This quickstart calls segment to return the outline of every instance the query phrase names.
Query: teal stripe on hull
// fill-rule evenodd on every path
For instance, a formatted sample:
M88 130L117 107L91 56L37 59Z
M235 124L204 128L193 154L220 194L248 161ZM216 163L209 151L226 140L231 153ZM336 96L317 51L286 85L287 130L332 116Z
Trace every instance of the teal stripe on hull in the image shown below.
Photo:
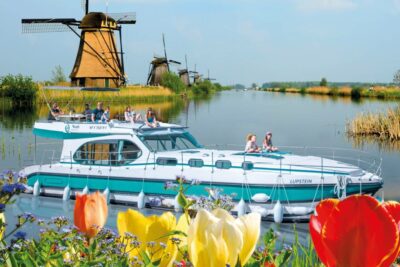
M28 185L33 186L37 179L42 187L57 187L62 189L69 184L72 189L82 189L87 185L91 191L103 190L108 186L111 192L116 192L137 194L143 189L146 194L157 195L168 195L172 196L176 194L173 190L164 190L164 182L151 180L143 182L141 180L111 179L95 177L88 179L85 177L68 177L43 174L37 174L29 177L28 181ZM325 185L322 191L322 187L304 185L296 187L294 186L282 188L282 186L278 188L269 187L250 186L248 191L245 187L242 191L242 185L226 185L214 184L213 187L217 187L223 189L223 194L236 194L235 200L239 200L242 196L246 202L250 199L253 194L260 193L264 193L270 196L273 201L279 200L283 201L300 202L310 202L314 200L318 201L322 198L336 198L333 185ZM187 192L188 195L205 196L209 195L204 188L211 187L207 182L196 186L192 186ZM374 193L381 188L381 184L370 184L361 186L363 193ZM347 195L360 193L360 188L359 184L352 184L347 186Z
M59 139L63 139L61 140L68 139L74 139L89 138L105 136L110 135L108 134L98 134L78 133L70 133L55 131L39 129L34 128L33 130L33 134L42 137L46 138Z

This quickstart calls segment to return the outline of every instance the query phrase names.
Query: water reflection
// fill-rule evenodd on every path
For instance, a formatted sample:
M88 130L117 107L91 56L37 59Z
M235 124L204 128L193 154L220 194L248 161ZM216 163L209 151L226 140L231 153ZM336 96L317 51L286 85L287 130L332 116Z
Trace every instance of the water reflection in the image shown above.
M378 146L379 150L382 151L388 151L393 152L400 151L400 141L398 140L384 140L376 136L348 136L348 140L352 143L353 147L359 149L363 149L369 145L373 144Z

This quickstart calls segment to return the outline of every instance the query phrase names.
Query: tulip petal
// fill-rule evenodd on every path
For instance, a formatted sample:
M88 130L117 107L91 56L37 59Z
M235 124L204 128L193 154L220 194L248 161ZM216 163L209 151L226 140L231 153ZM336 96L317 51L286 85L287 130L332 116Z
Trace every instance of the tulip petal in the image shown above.
M231 266L235 266L238 260L238 256L243 247L243 235L240 228L234 221L230 221L223 219L218 222L216 232L222 234L222 238L226 244L227 249L229 253L228 259L227 263Z
M146 236L147 242L155 241L156 245L152 248L147 250L151 250L153 257L153 259L158 259L162 257L163 252L159 244L160 241L166 244L171 237L167 235L172 231L175 230L176 224L176 219L174 215L170 212L166 212L158 217L156 215L154 221L149 225L148 229L147 238ZM151 216L153 220L153 218L155 217Z
M82 194L77 193L76 196L75 204L74 209L74 225L82 232L86 233L87 231L85 220L85 216L84 207L86 202L87 196L86 194L80 195Z
M399 230L400 226L400 203L399 203L395 201L387 201L382 204L383 207L387 210L394 220L398 227ZM387 258L382 265L383 266L388 266L394 262L398 257L400 252L400 239L399 239L395 250L390 257Z
M326 247L322 241L322 226L317 216L311 215L309 225L309 229L310 233L314 246L316 252L319 258L324 265L328 267L332 267L336 266L335 260L332 256L329 250L330 249Z
M202 209L197 212L197 214L195 218L188 228L187 237L188 251L190 259L192 263L195 267L200 266L208 266L208 260L209 256L206 245L208 241L208 231L205 230L219 221L216 217L205 209Z
M328 248L326 247L322 241L322 228L325 223L329 220L330 215L336 206L340 201L337 199L327 199L320 202L316 207L316 216L311 215L309 225L310 234L316 251L318 256L325 266L332 267L336 266L336 263Z
M84 208L85 219L85 223L87 230L87 234L91 237L95 236L99 231L105 224L107 219L108 213L108 209L106 200L104 196L98 192L96 192L87 196Z
M229 221L235 221L235 218L227 211L223 209L219 208L218 208L214 210L213 209L212 213L215 217Z
M236 222L240 229L243 235L243 247L239 255L240 261L242 266L244 266L250 258L256 247L259 237L260 233L261 215L257 213L252 213L239 217Z
M399 236L397 226L393 219L382 205L375 199L369 196L354 195L347 198L337 204L326 222L322 227L322 241L325 245L335 257L337 266L368 267L382 266L383 261L392 255L396 248L393 244L397 244Z
M228 250L228 248L226 242L223 238L222 235L216 236L212 233L208 234L208 235L207 250L205 250L210 256L210 260L208 264L206 265L198 265L194 267L198 267L207 266L214 267L221 267L226 266L229 260L229 258L228 254L232 252ZM232 266L236 266L234 265L229 265Z
M131 251L130 254L131 257L135 256L139 254L141 250L145 248L147 240L146 238L147 236L149 221L144 215L137 211L129 209L125 212L119 212L117 218L117 225L118 231L120 236L124 237L126 233L130 233L134 235L138 238L138 241L142 243L140 247L140 251L136 249L130 249L132 248L130 244L127 244L129 250Z

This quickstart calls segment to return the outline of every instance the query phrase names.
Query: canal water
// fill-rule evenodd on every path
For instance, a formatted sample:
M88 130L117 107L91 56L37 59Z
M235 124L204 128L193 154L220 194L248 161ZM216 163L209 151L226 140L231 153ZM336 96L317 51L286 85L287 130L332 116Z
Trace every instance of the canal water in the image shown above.
M248 133L257 134L259 144L267 131L272 131L274 144L283 150L308 154L341 156L351 161L363 162L363 156L368 152L368 160L374 159L374 168L378 167L382 158L382 175L384 179L384 188L378 195L388 199L400 200L400 143L382 143L372 139L349 139L345 132L346 122L361 112L383 112L389 107L395 107L400 102L369 99L354 102L349 98L333 98L326 96L317 96L251 91L231 91L220 92L211 98L186 101L179 99L158 103L130 103L137 112L143 112L151 105L161 120L186 125L201 144L208 146L231 147L242 148L245 144L245 138ZM39 138L35 139L32 133L32 125L36 119L46 119L48 111L45 105L36 107L35 111L25 112L16 112L0 100L0 169L18 169L33 162L46 162L57 159L57 153L52 150L60 150L60 142ZM35 199L25 194L20 200L7 208L6 216L11 217L21 212L30 211L44 219L63 214L72 219L73 200L67 204L58 199L42 197ZM115 227L116 214L127 209L127 206L111 205L108 223L109 227ZM122 113L127 103L104 103L111 105L111 116ZM280 226L280 233L291 235L292 224ZM297 230L306 233L307 225L298 225ZM263 229L277 226L263 222ZM82 104L74 104L73 109L80 111ZM146 213L159 213L159 211L145 210ZM353 152L353 149L361 150L366 153Z

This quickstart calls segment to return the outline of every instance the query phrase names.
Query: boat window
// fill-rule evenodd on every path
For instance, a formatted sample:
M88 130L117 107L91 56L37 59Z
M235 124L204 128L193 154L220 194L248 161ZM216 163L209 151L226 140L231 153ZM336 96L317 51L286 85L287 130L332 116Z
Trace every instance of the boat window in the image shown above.
M221 169L227 169L231 168L232 165L230 161L226 160L217 160L215 163L215 167Z
M204 161L201 159L191 159L188 161L188 165L191 167L195 167L200 168L204 166Z
M102 140L100 141L94 141L86 143L79 148L75 153L73 157L74 161L86 165L96 165L117 166L124 165L132 162L141 156L142 152L138 146L130 141L124 140Z
M139 136L140 138L145 145L149 148L149 150L153 152L158 151L158 152L162 151L181 150L194 149L201 148L201 145L198 144L194 137L187 132L183 133L179 133L163 134L156 135L152 134Z
M156 163L159 165L176 166L177 164L177 159L175 158L171 158L159 157L158 159L157 157Z
M250 170L254 169L254 163L249 161L246 161L242 163L242 168L245 170Z

